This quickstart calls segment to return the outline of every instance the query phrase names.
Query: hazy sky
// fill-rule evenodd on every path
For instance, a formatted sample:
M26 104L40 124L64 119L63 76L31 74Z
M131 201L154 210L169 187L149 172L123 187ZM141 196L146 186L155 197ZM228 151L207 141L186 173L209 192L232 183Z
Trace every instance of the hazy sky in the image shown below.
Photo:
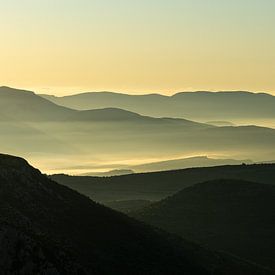
M275 92L275 0L270 0L0 0L0 85L34 89L38 91L61 94L83 91L92 91L107 90L134 93L161 92L169 94L174 92L186 90L245 90Z

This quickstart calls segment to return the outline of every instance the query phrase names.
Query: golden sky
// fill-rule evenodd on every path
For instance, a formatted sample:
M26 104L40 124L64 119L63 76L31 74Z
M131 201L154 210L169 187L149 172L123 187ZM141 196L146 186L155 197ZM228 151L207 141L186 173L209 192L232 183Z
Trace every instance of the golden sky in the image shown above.
M170 94L180 91L205 90L245 90L275 93L275 19L274 15L275 1L269 0L127 0L0 0L0 85L30 89L40 92L62 95L85 91L116 91L135 94L156 92Z

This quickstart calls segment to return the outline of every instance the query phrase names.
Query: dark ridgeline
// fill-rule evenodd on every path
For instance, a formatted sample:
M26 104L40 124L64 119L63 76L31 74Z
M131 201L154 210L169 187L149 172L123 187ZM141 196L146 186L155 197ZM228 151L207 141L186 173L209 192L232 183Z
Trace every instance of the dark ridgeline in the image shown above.
M228 180L218 180L201 183L184 189L176 194L163 200L131 214L133 216L152 225L156 226L187 239L204 245L212 249L227 252L268 267L273 269L275 274L275 263L274 259L275 251L275 186L273 185L248 182L240 180Z
M192 168L178 170L136 174L111 177L68 176L63 174L49 176L54 180L92 198L93 200L101 202L139 200L144 200L155 201L163 199L185 188L201 182L224 178L235 179L239 179L261 183L275 184L275 164L257 164L247 165L232 165L212 167Z
M0 260L1 274L22 274L26 275L39 274L130 274L217 274L263 275L272 274L266 269L230 256L220 253L215 253L146 225L124 215L100 205L72 190L52 181L31 166L23 159L5 155L0 155L0 249L1 255Z
M1 253L0 264L3 274L120 274L199 274L208 274L208 272L193 259L181 245L177 245L168 235L161 233L120 213L95 203L86 197L75 192L50 180L35 169L28 165L25 160L5 155L0 155L0 189L1 203L0 216L1 220L0 235L0 249Z
M225 251L246 259L256 262L261 265L275 269L274 259L275 249L275 239L274 235L275 227L275 164L254 164L252 165L237 165L202 168L192 168L180 170L129 175L103 178L56 175L50 176L55 180L113 208L126 213L145 222L199 243L212 249ZM153 203L152 201L161 199L161 201ZM229 180L219 180L224 178Z

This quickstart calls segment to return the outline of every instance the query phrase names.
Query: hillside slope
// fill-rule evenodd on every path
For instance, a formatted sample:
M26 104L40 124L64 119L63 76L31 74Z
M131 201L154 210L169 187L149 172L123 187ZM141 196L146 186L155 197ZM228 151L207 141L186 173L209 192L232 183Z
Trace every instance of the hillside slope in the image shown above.
M132 214L135 217L141 220L193 241L200 243L214 249L228 252L269 267L275 269L274 254L275 256L275 238L274 234L275 228L275 186L264 184L260 184L237 180L217 180L208 182L197 184L161 201L144 208L144 209Z
M207 274L209 273L192 258L183 247L174 245L173 241L169 241L169 236L158 232L124 215L104 207L75 192L52 181L30 166L22 159L0 154L0 196L1 202L0 215L1 219L0 228L0 238L2 256L0 262L8 274L36 274L37 270L42 271L46 274L83 274L79 270L92 274L180 274L184 273L191 274ZM50 269L55 270L50 273Z
M262 275L273 274L266 269L221 253L212 252L186 241L181 240L98 204L75 192L50 180L28 164L25 160L7 155L0 155L0 260L1 274L10 275L16 274L29 275L43 274L47 275L116 274L202 274L215 274L228 275L232 274L247 275Z

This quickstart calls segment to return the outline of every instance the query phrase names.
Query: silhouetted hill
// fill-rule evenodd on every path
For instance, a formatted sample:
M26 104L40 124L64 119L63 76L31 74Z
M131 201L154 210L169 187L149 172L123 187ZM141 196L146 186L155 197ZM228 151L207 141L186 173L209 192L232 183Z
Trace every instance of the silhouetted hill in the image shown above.
M217 180L194 185L174 195L132 214L135 217L141 220L193 241L206 245L212 249L225 251L258 263L262 265L271 267L275 270L275 264L274 260L275 250L275 221L274 217L275 205L275 186L264 184L253 183L239 180Z
M35 274L39 271L44 274L82 274L70 268L79 265L90 274L174 274L203 272L201 274L208 274L205 270L190 259L181 246L177 247L169 240L169 236L158 232L117 212L95 203L74 191L57 184L41 174L38 170L32 168L22 159L4 155L0 155L0 188L1 204L0 215L1 219L0 230L1 239L0 239L2 255L0 262L7 274ZM52 267L53 273L48 272Z
M224 178L245 180L253 182L275 184L275 164L254 164L252 165L240 165L224 166L200 168L191 168L179 170L127 175L104 178L81 176L55 175L49 176L60 183L78 191L100 202L127 200L147 200L154 201L163 199L185 188L201 182Z
M219 120L244 119L266 119L275 117L275 97L265 93L254 93L241 91L229 92L206 92L200 91L198 92L186 92L178 93L172 96L165 96L157 94L139 95L131 95L107 92L97 92L85 93L62 97L58 97L46 95L42 96L60 105L80 110L100 108L113 107L130 110L141 114L160 117L164 116L173 117L182 117L195 120L200 119L204 121L211 120Z
M21 274L26 275L43 274L47 275L54 274L165 274L240 274L244 275L271 274L265 269L230 256L219 253L214 253L191 243L172 236L130 218L122 214L95 203L86 197L75 192L50 180L28 164L25 160L7 155L0 155L0 250L1 254L0 265L2 274Z

